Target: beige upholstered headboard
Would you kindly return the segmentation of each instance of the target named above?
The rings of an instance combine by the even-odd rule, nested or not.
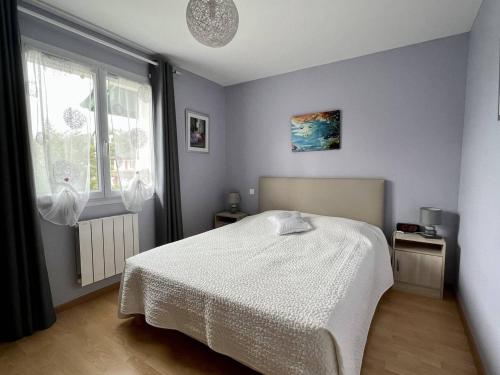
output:
[[[261,177],[259,184],[259,211],[276,210],[294,210],[328,216],[344,217],[370,223],[382,228],[384,221],[384,192],[385,180],[379,179],[317,178],[270,177]]]

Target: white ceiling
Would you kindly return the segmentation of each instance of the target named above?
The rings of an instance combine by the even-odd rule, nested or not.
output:
[[[47,4],[121,36],[148,49],[169,56],[174,64],[225,86],[323,64],[355,57],[470,31],[482,0],[233,0],[239,9],[240,23],[239,29],[232,42],[223,48],[213,49],[196,42],[189,32],[185,20],[185,11],[188,0],[88,0],[84,1],[64,0],[34,0]]]

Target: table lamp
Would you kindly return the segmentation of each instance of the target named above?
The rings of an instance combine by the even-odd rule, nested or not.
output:
[[[420,221],[425,227],[424,232],[420,234],[426,238],[442,238],[438,236],[434,225],[440,225],[442,216],[442,210],[438,208],[430,207],[421,207],[420,210]]]
[[[233,213],[239,212],[238,211],[238,206],[241,200],[240,195],[238,192],[232,192],[228,194],[228,203],[230,206],[230,212]]]

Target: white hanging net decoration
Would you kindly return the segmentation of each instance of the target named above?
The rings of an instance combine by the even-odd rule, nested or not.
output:
[[[92,146],[92,138],[95,131],[95,113],[91,105],[84,103],[85,99],[93,97],[96,85],[95,75],[91,68],[71,61],[48,55],[39,50],[28,47],[24,52],[26,73],[25,77],[30,95],[28,96],[31,140],[30,146],[37,199],[38,210],[44,219],[55,224],[74,226],[77,222],[88,201],[91,189]]]
[[[65,160],[58,160],[52,164],[53,178],[55,183],[72,183],[80,178],[80,174],[79,170],[81,167],[69,161]]]
[[[65,110],[64,109],[63,118],[67,126],[68,126],[73,130],[82,128],[86,124],[87,120],[84,114],[78,110],[70,107]]]
[[[186,14],[186,19],[188,27],[192,35],[201,43],[207,46],[216,48],[226,46],[233,38],[238,30],[239,18],[237,8],[232,0],[190,0],[187,7]]]

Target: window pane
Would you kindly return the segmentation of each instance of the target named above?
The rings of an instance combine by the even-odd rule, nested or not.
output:
[[[115,75],[107,74],[107,97],[108,125],[110,148],[110,172],[112,190],[120,190],[122,186],[126,188],[135,176],[140,174],[142,181],[148,185],[153,183],[152,169],[153,163],[152,124],[152,101],[151,86],[145,83],[137,82]]]
[[[91,139],[89,156],[90,160],[90,192],[97,192],[101,191],[99,177],[99,166],[97,156],[97,147],[96,134],[95,131],[92,135]]]
[[[88,191],[88,178],[90,182],[90,191],[99,191],[100,187],[96,146],[96,126],[93,96],[95,87],[96,75],[89,67],[33,49],[25,51],[27,75],[27,84],[31,139],[31,148],[35,174],[35,182],[38,196],[57,193],[62,185],[68,183],[78,191]]]

